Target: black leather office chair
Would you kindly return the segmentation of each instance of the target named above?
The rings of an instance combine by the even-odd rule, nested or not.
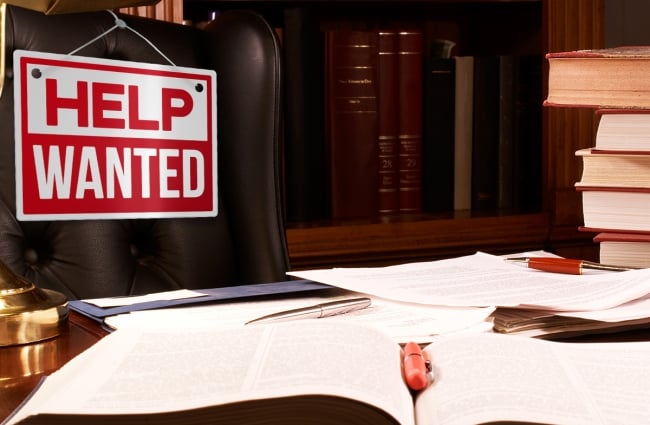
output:
[[[146,37],[177,65],[198,68],[211,68],[217,71],[219,199],[219,215],[211,218],[38,221],[18,221],[15,216],[16,198],[14,152],[14,105],[12,55],[15,49],[68,53],[112,27],[116,20],[106,11],[76,14],[47,15],[17,7],[7,6],[4,27],[5,80],[0,103],[0,259],[14,271],[42,287],[61,291],[71,299],[136,294],[182,288],[203,288],[285,280],[288,263],[280,189],[279,139],[281,82],[280,52],[276,35],[263,18],[253,12],[235,11],[225,13],[205,30],[132,16],[119,16],[131,27]],[[163,58],[131,31],[119,28],[81,50],[78,55],[166,64]]]

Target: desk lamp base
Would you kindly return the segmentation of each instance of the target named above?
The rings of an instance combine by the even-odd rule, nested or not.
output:
[[[12,272],[7,266],[0,262],[0,346],[17,345],[39,341],[58,336],[68,317],[68,302],[66,296],[56,291],[38,288],[32,283]]]

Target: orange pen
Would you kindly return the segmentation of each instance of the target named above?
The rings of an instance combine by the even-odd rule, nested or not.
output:
[[[411,390],[418,391],[424,389],[428,383],[427,375],[428,371],[424,357],[419,345],[413,342],[408,342],[403,349],[404,358],[403,356],[404,375],[406,383]]]
[[[530,268],[553,273],[574,274],[582,274],[584,270],[622,271],[633,270],[633,267],[629,267],[609,265],[582,260],[550,257],[521,257],[517,258],[507,258],[505,261],[522,264]]]

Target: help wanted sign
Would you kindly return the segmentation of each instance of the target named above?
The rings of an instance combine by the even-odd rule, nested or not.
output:
[[[14,51],[15,75],[16,204],[18,220],[37,220],[216,216],[217,207],[216,75],[213,71],[140,63],[23,51]]]

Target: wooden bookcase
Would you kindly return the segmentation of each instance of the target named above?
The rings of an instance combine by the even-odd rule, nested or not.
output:
[[[455,212],[443,215],[419,215],[395,218],[375,218],[361,221],[288,223],[287,235],[291,262],[293,269],[338,266],[382,265],[408,261],[428,260],[465,254],[481,250],[493,253],[501,253],[533,249],[546,249],[562,255],[596,259],[598,250],[591,240],[592,235],[577,231],[582,221],[581,201],[573,186],[580,177],[581,165],[573,153],[578,149],[591,146],[594,138],[596,121],[592,110],[544,108],[542,137],[543,153],[540,159],[543,170],[542,208],[534,213],[515,214],[499,211],[488,213]],[[468,33],[459,35],[472,50],[468,54],[498,54],[511,52],[543,55],[547,52],[603,47],[604,0],[447,0],[267,0],[183,0],[184,17],[195,22],[207,18],[209,11],[215,9],[252,8],[262,13],[274,25],[281,27],[284,8],[294,7],[315,8],[322,19],[347,21],[373,18],[445,20],[451,22],[463,22],[458,27]],[[546,64],[544,60],[543,98],[546,92]]]

